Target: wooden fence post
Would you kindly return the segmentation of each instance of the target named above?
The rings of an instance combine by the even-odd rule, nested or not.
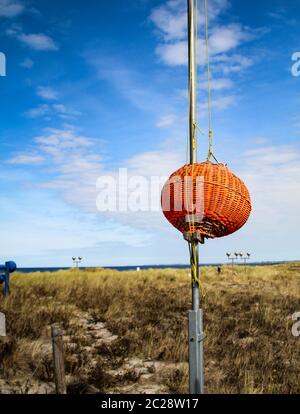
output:
[[[6,318],[4,314],[0,312],[0,337],[6,337]]]
[[[58,325],[52,325],[51,329],[52,339],[53,354],[54,366],[54,373],[56,389],[56,394],[67,394],[67,391],[65,375],[64,349],[63,339],[63,335],[62,331]]]

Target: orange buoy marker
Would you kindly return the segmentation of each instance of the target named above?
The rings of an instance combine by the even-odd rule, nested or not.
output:
[[[247,221],[251,212],[251,202],[249,193],[244,183],[229,170],[226,165],[218,163],[213,154],[212,139],[211,97],[210,78],[209,48],[207,0],[204,0],[205,8],[206,34],[206,46],[208,89],[209,139],[209,152],[206,162],[197,163],[197,87],[197,49],[198,29],[197,0],[187,0],[188,6],[188,34],[189,56],[189,162],[170,176],[162,191],[162,209],[165,216],[170,223],[182,233],[189,246],[192,282],[192,309],[189,313],[189,384],[190,394],[204,394],[203,331],[203,315],[200,306],[200,299],[199,288],[200,284],[199,265],[199,243],[204,245],[205,239],[212,239],[227,236],[240,229]],[[211,162],[212,156],[217,163]]]

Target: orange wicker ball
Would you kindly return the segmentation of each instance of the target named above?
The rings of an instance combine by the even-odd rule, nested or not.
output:
[[[168,221],[176,228],[183,233],[191,234],[196,232],[201,234],[205,238],[215,238],[227,236],[239,230],[247,221],[251,212],[251,202],[249,192],[244,183],[237,177],[223,164],[214,164],[210,162],[204,162],[204,163],[185,165],[173,174],[171,176],[163,188],[162,193],[162,206],[163,212]],[[193,203],[196,208],[191,208]],[[201,215],[198,211],[202,211]],[[188,185],[184,183],[191,183]]]

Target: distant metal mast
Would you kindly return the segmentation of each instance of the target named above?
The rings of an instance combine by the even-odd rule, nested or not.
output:
[[[191,239],[190,244],[191,267],[192,285],[192,309],[189,313],[189,384],[190,394],[204,394],[204,388],[203,338],[203,317],[200,308],[199,275],[199,241],[196,237]],[[190,164],[195,164],[197,161],[197,48],[198,30],[197,0],[187,0],[188,8],[188,39],[189,61],[189,142]]]

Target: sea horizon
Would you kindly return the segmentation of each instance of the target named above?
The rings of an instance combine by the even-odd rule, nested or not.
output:
[[[171,264],[165,265],[160,264],[156,265],[146,265],[112,266],[79,266],[79,269],[83,270],[94,269],[104,269],[122,271],[127,271],[141,269],[139,270],[160,269],[188,269],[190,265],[188,264]],[[22,267],[17,269],[17,272],[22,273],[47,272],[56,272],[62,270],[69,270],[75,268],[74,266],[50,267],[44,266],[46,267]],[[251,262],[246,264],[246,266],[264,266],[284,264],[290,263],[297,262],[297,260],[290,260],[286,261],[273,261]],[[228,266],[232,266],[232,264],[227,262],[221,262],[219,263],[206,263],[200,264],[200,267],[211,267]],[[235,263],[234,266],[245,266],[245,263]]]

